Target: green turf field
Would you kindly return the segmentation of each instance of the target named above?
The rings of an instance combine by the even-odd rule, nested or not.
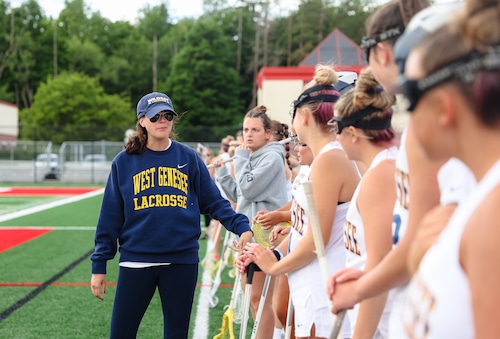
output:
[[[89,255],[93,248],[93,229],[97,221],[102,195],[89,198],[13,219],[0,222],[0,229],[7,227],[54,227],[53,231],[8,250],[0,253],[0,338],[107,338],[108,334],[115,286],[109,286],[103,302],[92,296],[89,285],[91,275]],[[234,279],[229,276],[227,267],[222,275],[222,285],[217,292],[219,302],[215,308],[208,308],[208,319],[205,324],[201,323],[207,333],[206,338],[211,338],[219,332],[225,305],[229,304]],[[156,294],[152,301],[139,328],[138,338],[163,338],[163,323],[159,296]],[[4,197],[0,195],[0,218],[10,213],[66,197]],[[206,304],[206,300],[200,300],[199,296],[202,289],[201,285],[197,288],[191,320],[190,338],[198,338],[194,333],[197,316],[198,303]],[[112,284],[117,279],[118,264],[116,259],[108,264],[107,281]],[[200,240],[200,259],[205,258],[207,241]],[[251,336],[252,323],[250,319],[246,338]],[[203,268],[200,264],[199,283],[202,284]],[[239,325],[235,324],[235,336],[239,337]]]

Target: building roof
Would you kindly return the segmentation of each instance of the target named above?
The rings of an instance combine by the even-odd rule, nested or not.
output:
[[[299,64],[299,66],[314,66],[318,64],[328,64],[340,66],[367,65],[364,51],[354,42],[338,29],[336,27],[330,34],[319,43],[317,47],[302,60]]]

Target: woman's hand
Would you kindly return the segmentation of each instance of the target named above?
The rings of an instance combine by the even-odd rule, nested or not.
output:
[[[94,296],[101,300],[105,300],[101,293],[105,294],[106,292],[106,275],[104,274],[92,274],[91,281],[91,289]]]
[[[246,268],[249,264],[253,262],[251,255],[247,252],[246,251],[242,251],[239,256],[235,259],[235,265],[238,271],[242,274],[244,274],[246,272]]]
[[[214,166],[215,168],[219,168],[225,165],[224,164],[222,157],[218,156],[216,156],[210,160],[209,164]]]
[[[244,249],[246,244],[252,241],[253,236],[253,232],[251,231],[246,231],[240,235],[238,243],[230,248],[236,251],[241,252],[242,249]]]
[[[290,232],[291,228],[290,226],[276,225],[271,232],[269,236],[269,239],[273,247],[277,247]]]
[[[264,273],[270,275],[274,275],[272,270],[274,266],[278,261],[275,255],[271,249],[265,249],[260,245],[256,243],[247,243],[245,247],[244,254],[248,258],[244,262],[247,266],[250,262],[254,262]]]
[[[260,223],[263,227],[264,229],[268,229],[280,223],[281,222],[280,217],[280,212],[278,211],[270,211],[272,212],[264,211],[259,211],[255,217],[255,221]]]

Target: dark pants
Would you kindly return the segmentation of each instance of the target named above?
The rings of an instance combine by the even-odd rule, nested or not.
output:
[[[161,300],[164,320],[164,338],[180,339],[188,337],[189,322],[198,272],[198,264],[189,264],[187,265],[168,265],[136,269],[120,267],[111,321],[110,339],[118,339],[135,338],[141,321],[158,286]]]

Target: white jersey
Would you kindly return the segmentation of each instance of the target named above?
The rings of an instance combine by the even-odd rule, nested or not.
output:
[[[287,180],[286,181],[286,188],[288,199],[291,200],[292,198],[292,188],[293,184],[292,182],[292,178],[291,178]]]
[[[455,158],[450,158],[441,168],[438,173],[438,180],[440,191],[440,204],[444,205],[452,203],[457,204],[467,197],[471,190],[476,185],[474,176],[467,166],[459,160]],[[406,169],[408,169],[407,160],[405,147],[406,143],[406,137],[404,132],[405,139],[401,141],[400,151],[396,163],[396,178],[398,187],[398,199],[394,210],[393,235],[394,245],[405,234],[408,222],[408,210],[410,201],[409,188],[409,179],[408,170],[403,174],[404,170],[400,169],[405,167],[403,160],[406,162]],[[403,314],[406,301],[406,296],[408,283],[395,288],[393,304],[390,317],[390,338],[398,339],[405,337],[405,330],[403,326]]]
[[[357,205],[357,200],[362,183],[362,179],[354,192],[343,229],[344,243],[346,251],[346,267],[355,268],[359,270],[364,270],[367,258],[365,234],[364,225],[359,211]],[[391,307],[391,295],[389,295],[376,334],[375,338],[388,338],[388,329],[389,315]],[[395,146],[383,150],[376,155],[366,172],[374,168],[385,160],[392,160],[396,159],[399,149]],[[356,304],[353,309],[349,310],[347,314],[349,318],[352,332],[354,332],[356,321],[359,311],[359,304]]]
[[[463,231],[472,215],[488,194],[500,184],[500,161],[497,161],[480,182],[468,195],[467,199],[460,204],[433,246],[427,252],[421,262],[417,273],[412,280],[408,292],[408,297],[404,312],[404,322],[407,335],[400,338],[426,338],[430,339],[445,338],[475,338],[475,333],[470,288],[468,279],[463,270],[460,261],[460,247]]]
[[[299,269],[288,273],[288,281],[293,304],[299,306],[305,306],[308,302],[314,306],[312,311],[323,309],[329,314],[330,303],[327,295],[318,260],[315,258],[311,263]],[[292,210],[292,227],[290,235],[289,249],[290,253],[302,239],[308,229],[308,219],[309,211],[306,197],[302,183],[308,181],[310,173],[311,167],[309,167],[309,172],[300,172],[301,178],[295,180],[293,189]],[[336,206],[335,218],[329,240],[325,248],[326,260],[328,262],[329,274],[332,274],[345,266],[345,253],[342,235],[342,226],[345,220],[346,214],[350,203],[346,202]],[[335,141],[328,144],[321,150],[320,154],[335,149],[342,149],[339,143]],[[343,325],[344,337],[350,337],[350,327],[347,318]],[[330,322],[327,326],[333,327],[332,316],[322,317],[322,320]]]
[[[461,161],[455,158],[450,158],[440,169],[438,173],[438,180],[440,192],[440,205],[457,204],[465,198],[466,198],[471,191],[476,185],[475,177],[468,167]]]
[[[395,176],[397,196],[394,208],[392,229],[393,239],[393,245],[396,245],[406,232],[408,221],[410,199],[409,182],[409,170],[406,146],[407,130],[406,127],[402,133],[399,150],[395,165],[396,169]],[[393,339],[397,339],[401,338],[404,332],[404,328],[402,324],[402,315],[406,294],[407,284],[403,284],[391,290],[392,294],[392,305],[389,320],[389,338]]]

